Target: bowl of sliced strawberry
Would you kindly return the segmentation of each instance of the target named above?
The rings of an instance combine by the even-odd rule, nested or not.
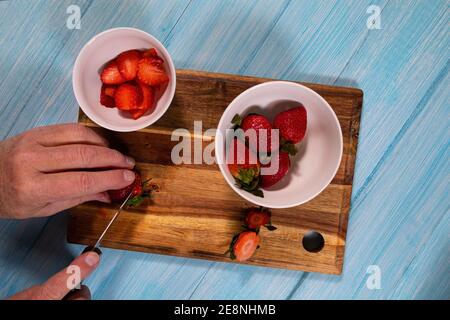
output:
[[[164,115],[173,100],[176,84],[176,76],[174,64],[167,50],[156,38],[141,30],[132,28],[116,28],[102,32],[91,39],[81,50],[76,60],[73,70],[73,88],[75,96],[82,110],[92,121],[105,128],[119,132],[135,131],[151,125]]]
[[[215,139],[215,150],[216,160],[223,176],[233,190],[245,199],[260,206],[271,208],[289,208],[305,203],[318,195],[331,183],[340,166],[343,150],[342,132],[338,118],[326,100],[313,90],[297,83],[282,81],[271,81],[253,87],[243,92],[230,103],[220,119]]]

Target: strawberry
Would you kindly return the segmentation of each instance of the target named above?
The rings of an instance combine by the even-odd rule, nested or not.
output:
[[[102,85],[102,92],[106,95],[112,98],[114,98],[117,87],[113,85]]]
[[[232,123],[240,127],[245,133],[250,133],[250,130],[254,130],[256,132],[256,136],[257,142],[250,141],[250,148],[254,150],[258,150],[266,153],[271,151],[271,134],[272,126],[269,120],[265,116],[257,114],[250,114],[246,116],[242,119],[237,113],[233,118]],[[261,144],[266,146],[263,151],[259,149]],[[263,136],[267,140],[263,142],[261,140]],[[258,145],[253,146],[252,143],[256,143]],[[263,130],[267,131],[264,135]]]
[[[133,193],[130,199],[141,194],[142,192],[142,180],[140,174],[137,172],[135,172],[135,179],[133,183],[126,187],[118,190],[109,190],[108,193],[112,202],[120,202],[124,201],[127,196],[132,192]]]
[[[158,191],[159,189],[158,185],[152,184],[147,188],[148,181],[143,182],[140,174],[135,170],[135,179],[133,183],[126,187],[118,190],[109,190],[108,194],[112,202],[118,202],[120,203],[124,201],[128,195],[132,192],[132,194],[127,202],[127,205],[134,206],[138,205],[146,198],[150,197],[152,191]]]
[[[115,107],[115,103],[114,96],[115,88],[114,86],[102,85],[100,97],[100,103],[104,106],[109,108],[113,108]]]
[[[159,57],[155,48],[151,48],[147,50],[143,50],[142,55],[144,57]]]
[[[273,161],[278,161],[278,169],[275,174],[267,175],[261,175],[261,182],[260,184],[262,188],[268,188],[274,185],[282,179],[287,173],[289,169],[290,165],[290,161],[289,154],[283,151],[271,154],[271,159],[269,163],[261,165],[266,168],[270,167]]]
[[[141,57],[141,52],[137,50],[129,50],[122,53],[118,55],[116,59],[118,68],[121,74],[126,81],[132,80],[136,77],[138,69],[138,64]]]
[[[154,105],[154,97],[155,99],[154,89],[141,82],[138,82],[138,85],[142,93],[143,98],[141,103],[138,107],[138,109],[148,110],[152,108]]]
[[[275,117],[274,122],[274,127],[279,129],[281,138],[289,144],[295,144],[300,142],[304,137],[306,132],[307,126],[307,112],[304,106],[302,105],[299,106],[280,113]],[[288,152],[289,148],[283,148]]]
[[[230,148],[227,155],[227,164],[231,174],[235,179],[237,185],[241,188],[257,196],[263,197],[262,191],[258,189],[260,168],[260,164],[255,154],[247,148],[241,140],[234,138],[230,145]]]
[[[138,82],[138,84],[142,93],[142,101],[140,105],[138,106],[136,110],[131,110],[130,112],[133,119],[137,119],[139,118],[154,107],[154,100],[155,98],[154,89],[140,82]]]
[[[160,62],[162,60],[159,58],[152,58],[148,57],[140,60],[138,66],[138,71],[137,75],[138,79],[148,85],[153,86],[168,82],[169,79],[164,70]]]
[[[118,67],[116,60],[115,59],[106,64],[106,65],[103,69],[100,76],[101,80],[104,84],[120,84],[125,82],[126,80],[121,74]]]
[[[127,83],[120,85],[117,89],[115,93],[115,104],[118,109],[126,111],[133,110],[137,109],[140,104],[141,104],[142,100],[142,93],[140,89],[136,84],[132,83]]]
[[[251,258],[255,252],[258,247],[259,249],[260,238],[256,231],[244,231],[235,236],[232,241],[229,250],[226,252],[229,253],[232,260],[236,260],[240,262],[245,261]]]
[[[165,62],[164,61],[157,53],[156,49],[152,48],[147,50],[146,50],[142,53],[142,57],[147,58],[152,58],[152,64],[161,65]]]

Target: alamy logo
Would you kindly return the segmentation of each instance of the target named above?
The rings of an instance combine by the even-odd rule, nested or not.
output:
[[[366,24],[367,28],[370,30],[378,29],[377,30],[381,29],[381,8],[376,5],[372,5],[367,8],[366,13],[371,15],[367,18]]]
[[[214,155],[215,149],[215,139],[220,139],[224,141],[224,151],[225,157],[222,159],[218,159],[218,163],[235,164],[242,165],[261,164],[261,175],[272,175],[278,172],[279,166],[278,157],[273,157],[272,154],[279,152],[279,129],[273,129],[269,130],[263,129],[247,129],[245,132],[241,129],[227,129],[223,132],[213,128],[203,132],[202,125],[202,121],[194,121],[194,130],[193,134],[188,130],[184,128],[175,129],[172,133],[171,137],[171,141],[179,142],[171,149],[171,157],[172,163],[177,165],[184,164],[200,164],[204,163],[210,165],[216,163],[216,159]],[[273,150],[270,154],[267,150]],[[205,141],[209,144],[204,146]]]
[[[369,276],[366,281],[366,287],[370,290],[377,290],[381,289],[381,270],[379,266],[377,265],[370,265],[367,269],[366,273],[370,275]]]
[[[81,270],[79,266],[75,265],[71,265],[67,267],[66,272],[66,273],[70,275],[67,279],[67,283],[66,284],[68,289],[71,290],[76,289],[80,289],[81,283]]]
[[[72,30],[77,29],[77,30],[81,29],[81,11],[79,6],[77,5],[71,5],[67,7],[66,13],[69,14],[69,15],[66,21],[66,25],[68,29]]]

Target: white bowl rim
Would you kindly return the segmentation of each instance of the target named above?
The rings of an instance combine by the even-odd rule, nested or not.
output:
[[[79,106],[88,117],[95,123],[104,128],[117,132],[128,132],[137,131],[151,125],[160,119],[166,112],[173,101],[176,89],[176,69],[170,54],[162,43],[155,37],[145,31],[131,27],[117,27],[105,30],[93,36],[82,48],[78,54],[72,70],[72,86],[75,97]],[[97,38],[109,33],[116,32],[117,31],[126,30],[136,32],[146,36],[161,47],[164,57],[167,60],[171,74],[171,79],[174,83],[169,92],[169,103],[164,107],[160,117],[152,119],[147,123],[139,125],[131,125],[125,128],[112,126],[105,122],[99,117],[89,111],[89,108],[85,108],[80,102],[78,94],[78,86],[75,82],[75,79],[78,78],[79,72],[80,56],[86,51],[88,46],[92,44]]]
[[[276,209],[288,208],[295,207],[310,201],[321,193],[329,185],[336,175],[342,161],[343,149],[343,142],[342,129],[339,121],[334,111],[327,101],[322,96],[312,89],[301,84],[289,81],[278,80],[274,80],[255,85],[244,91],[234,98],[230,104],[226,108],[219,121],[215,138],[215,158],[223,177],[234,191],[246,200],[252,203],[263,206]],[[260,203],[257,201],[257,197],[251,198],[249,193],[244,190],[240,189],[235,186],[235,181],[230,181],[226,174],[225,163],[218,158],[224,156],[219,144],[219,138],[218,140],[219,130],[223,124],[225,111],[231,106],[236,103],[244,95],[246,95],[262,87],[279,84],[299,87],[311,93],[321,100],[331,113],[333,117],[335,124],[339,130],[339,159],[332,174],[329,179],[320,190],[311,196],[303,200],[284,205],[269,205]]]

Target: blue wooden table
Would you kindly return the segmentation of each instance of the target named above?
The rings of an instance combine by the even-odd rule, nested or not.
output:
[[[449,194],[450,152],[449,144],[450,94],[449,58],[450,48],[449,24],[450,18],[449,1],[357,0],[263,0],[259,1],[199,0],[117,1],[104,0],[84,1],[19,0],[0,1],[0,138],[5,138],[36,126],[76,121],[78,107],[72,91],[71,70],[78,52],[92,36],[110,27],[127,26],[140,28],[159,38],[169,50],[177,67],[357,87],[364,91],[364,102],[343,275],[337,276],[227,264],[222,263],[105,249],[101,266],[86,282],[96,299],[269,299],[348,298],[371,299],[450,298]],[[62,213],[50,218],[22,221],[0,220],[0,297],[4,297],[43,281],[70,262],[82,250],[81,246],[67,244],[65,240],[67,215]],[[78,7],[81,19],[79,26],[74,19]]]

